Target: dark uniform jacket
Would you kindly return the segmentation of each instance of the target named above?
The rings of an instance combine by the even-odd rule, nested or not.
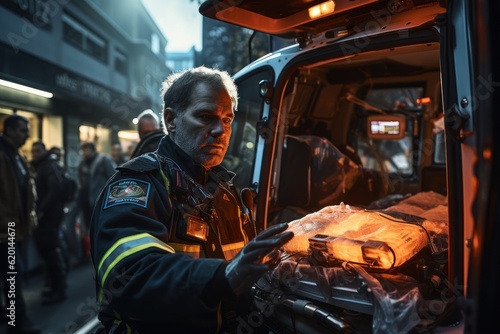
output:
[[[221,328],[221,313],[225,306],[234,296],[224,276],[226,263],[256,234],[254,225],[243,211],[239,196],[232,190],[229,182],[234,175],[221,167],[215,167],[209,173],[200,165],[193,162],[167,135],[162,139],[158,151],[140,156],[117,168],[118,172],[109,180],[97,202],[91,226],[91,248],[96,273],[98,298],[101,305],[99,317],[109,332],[124,333],[128,330],[139,333],[214,333]]]
[[[33,231],[37,223],[35,208],[36,192],[33,178],[28,163],[10,143],[6,138],[0,136],[0,220],[0,243],[7,242],[9,236],[18,243]]]

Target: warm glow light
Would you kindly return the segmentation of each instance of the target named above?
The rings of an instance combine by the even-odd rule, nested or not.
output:
[[[0,85],[1,85],[18,90],[33,94],[47,98],[52,98],[53,94],[52,93],[36,89],[26,86],[11,82],[3,80],[0,79]]]
[[[135,130],[123,130],[118,132],[118,137],[121,139],[131,141],[135,141],[139,140],[139,136],[137,131]]]
[[[430,104],[431,102],[431,98],[429,97],[425,97],[421,98],[418,98],[416,102],[421,105]]]
[[[333,13],[335,9],[335,2],[333,1],[328,1],[323,3],[322,3],[309,8],[309,15],[311,19],[316,19],[323,16]]]
[[[374,268],[387,269],[401,266],[430,243],[427,234],[422,226],[404,221],[380,212],[360,210],[354,210],[342,203],[337,206],[329,206],[295,221],[290,222],[289,230],[294,232],[294,238],[283,247],[287,253],[307,253],[309,249],[323,250],[330,258],[342,261],[347,261],[369,265]]]

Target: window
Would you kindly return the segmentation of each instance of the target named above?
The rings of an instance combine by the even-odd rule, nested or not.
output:
[[[438,119],[434,121],[434,145],[433,164],[446,164],[445,145],[445,136],[444,117],[442,113]]]
[[[107,44],[105,40],[77,21],[68,15],[64,14],[63,17],[63,37],[66,42],[70,44],[95,58],[103,62],[107,62]]]
[[[114,63],[114,69],[118,72],[122,74],[126,75],[128,71],[127,72],[128,62],[127,57],[125,53],[117,49],[115,50]]]
[[[406,126],[405,137],[397,140],[375,139],[370,139],[364,134],[358,134],[356,141],[357,153],[360,157],[363,165],[365,168],[392,173],[396,173],[402,176],[410,176],[414,174],[414,168],[415,160],[413,144],[413,140],[415,121],[419,119],[420,112],[423,107],[416,100],[423,97],[424,91],[423,87],[385,87],[383,88],[375,88],[368,91],[365,102],[373,107],[380,109],[383,113],[403,113],[406,117]],[[366,115],[374,112],[363,108],[361,114]],[[367,130],[365,124],[363,129]],[[364,122],[365,118],[359,121]],[[363,128],[362,124],[359,128]]]
[[[272,80],[272,72],[269,70],[255,72],[251,75],[237,81],[239,98],[238,105],[238,109],[235,113],[235,118],[232,124],[232,134],[228,150],[222,165],[226,168],[236,173],[233,183],[240,190],[245,187],[250,187],[251,185],[258,135],[258,126],[257,124],[260,119],[262,111],[263,100],[259,93],[259,82],[264,79],[268,80]]]
[[[153,33],[151,36],[151,48],[152,52],[156,54],[160,54],[160,39],[157,34]]]

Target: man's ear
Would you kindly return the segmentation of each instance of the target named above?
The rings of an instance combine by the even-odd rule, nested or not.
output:
[[[166,129],[168,133],[174,133],[175,131],[175,119],[173,110],[170,108],[165,108],[163,114],[164,122]]]

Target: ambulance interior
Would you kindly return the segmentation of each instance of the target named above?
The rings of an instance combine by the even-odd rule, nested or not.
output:
[[[440,326],[447,328],[457,323],[456,296],[448,297],[448,209],[443,115],[441,100],[439,46],[438,42],[392,48],[312,63],[299,63],[286,79],[280,100],[278,130],[270,185],[269,224],[288,222],[296,237],[285,247],[281,264],[255,286],[256,303],[264,314],[273,299],[273,311],[268,315],[283,326],[298,332],[322,332],[326,329],[336,332],[393,332],[428,331]]]

